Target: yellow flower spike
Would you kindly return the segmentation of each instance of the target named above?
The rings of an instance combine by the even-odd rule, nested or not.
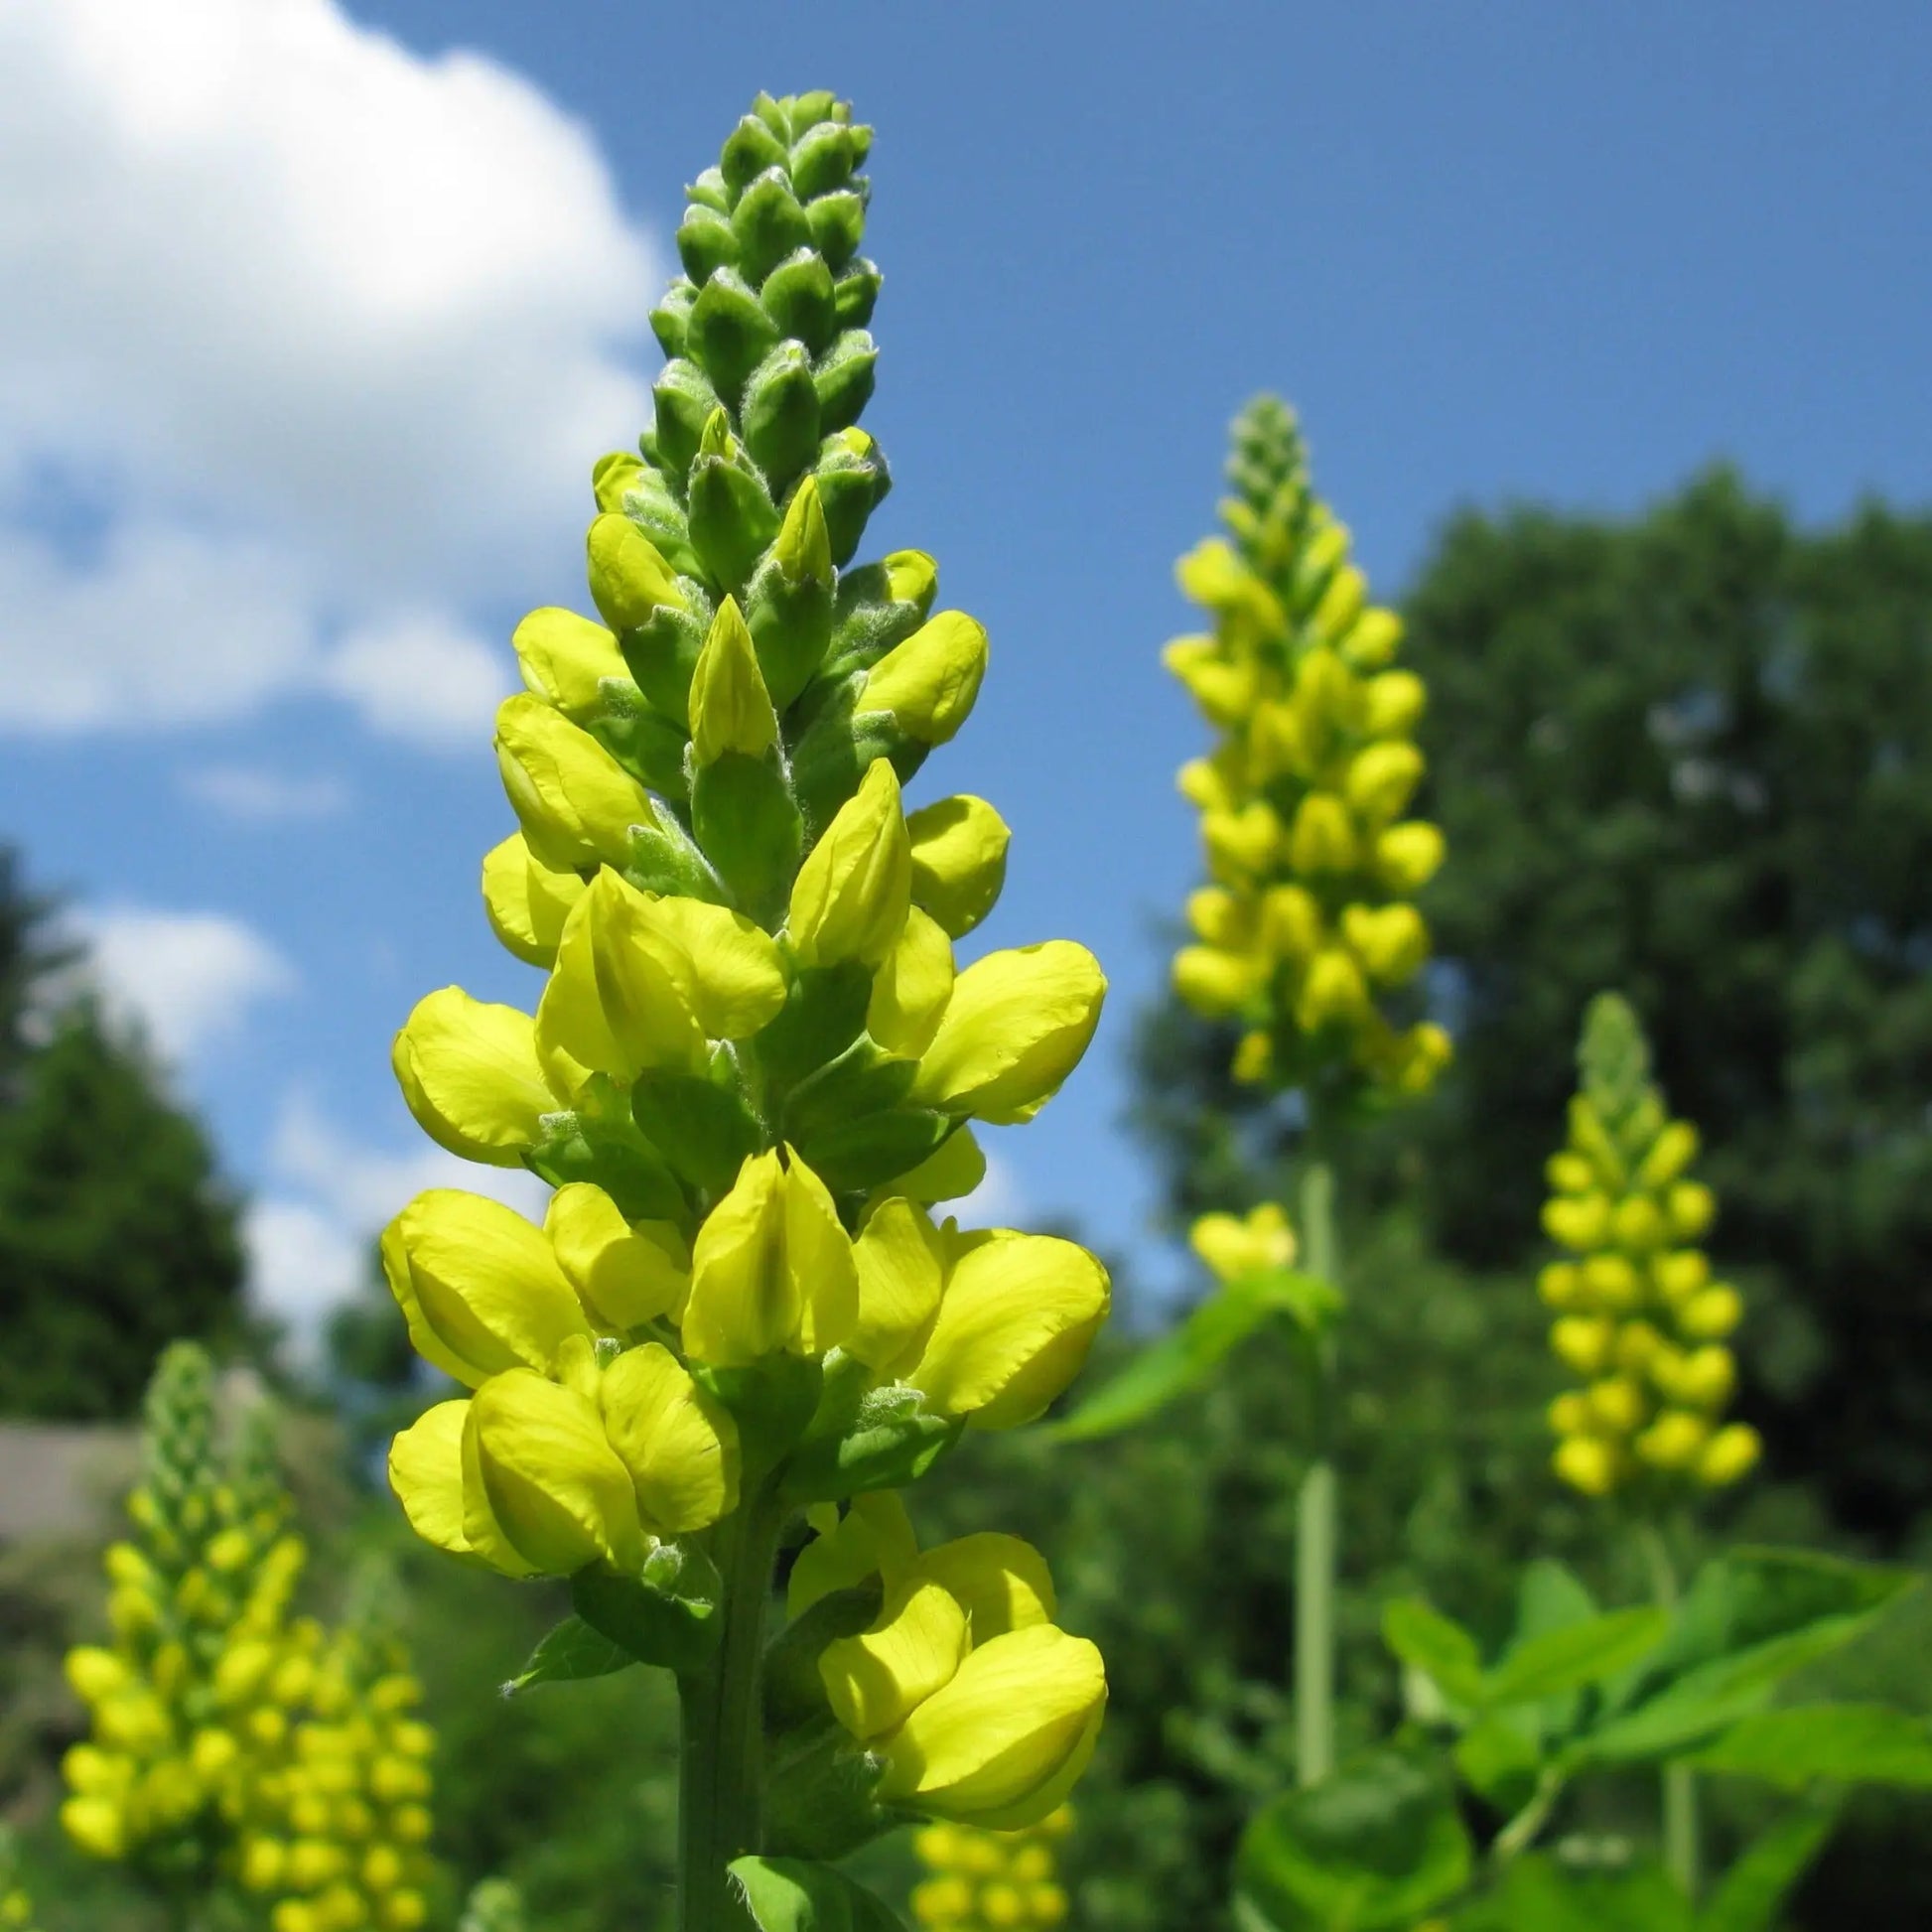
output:
[[[874,759],[854,795],[842,805],[800,868],[790,895],[785,935],[800,965],[834,965],[853,958],[876,967],[894,950],[910,908],[911,853],[898,782],[889,759]]]
[[[975,1647],[1011,1631],[1053,1622],[1057,1600],[1047,1566],[1037,1550],[1017,1537],[984,1531],[939,1546],[917,1558],[917,1574],[942,1586],[964,1610]]]
[[[728,596],[719,607],[697,660],[691,685],[690,706],[693,753],[699,765],[710,765],[728,751],[759,759],[778,741],[777,719],[759,664],[751,635],[736,601]]]
[[[534,1021],[512,1008],[479,1002],[457,987],[447,987],[424,997],[411,1012],[392,1047],[392,1066],[412,1115],[433,1141],[450,1152],[490,1166],[519,1167],[523,1151],[542,1138],[541,1118],[563,1104],[547,1082],[537,1054]]]
[[[918,1554],[914,1533],[899,1496],[895,1491],[877,1491],[856,1496],[846,1514],[807,1543],[793,1564],[786,1589],[786,1614],[795,1619],[832,1591],[857,1586],[872,1576],[879,1576],[891,1589],[909,1574]]]
[[[668,1349],[653,1342],[621,1354],[602,1373],[599,1398],[607,1439],[630,1474],[644,1529],[665,1538],[710,1526],[737,1506],[740,1464],[737,1428],[729,1412],[707,1395]]]
[[[535,1024],[535,1047],[547,1076],[559,1087],[575,1092],[590,1072],[605,1072],[627,1082],[645,1067],[665,1066],[693,1072],[703,1066],[706,1035],[686,996],[689,963],[653,911],[654,902],[608,869],[599,873],[565,921],[556,964],[540,1001]]]
[[[858,1319],[845,1348],[870,1367],[881,1370],[897,1357],[930,1322],[940,1304],[944,1280],[944,1256],[941,1240],[928,1215],[914,1200],[896,1195],[878,1202],[852,1245],[858,1284]]]
[[[438,1403],[391,1440],[387,1465],[390,1483],[414,1531],[427,1542],[456,1556],[478,1556],[466,1531],[464,1445],[470,1403],[466,1398]]]
[[[501,1370],[521,1366],[552,1374],[565,1336],[591,1334],[577,1296],[543,1234],[513,1210],[491,1199],[453,1189],[432,1189],[418,1195],[390,1224],[381,1241],[382,1263],[418,1353],[472,1389]]]
[[[971,1648],[967,1612],[941,1584],[915,1572],[889,1591],[879,1617],[868,1631],[829,1643],[819,1657],[819,1674],[835,1717],[855,1736],[866,1742],[897,1727],[918,1705],[951,1680]]]
[[[638,527],[626,516],[607,510],[592,521],[586,539],[589,588],[602,617],[615,632],[632,629],[647,624],[658,606],[682,606],[684,601],[670,567]]]
[[[844,1342],[858,1321],[859,1288],[852,1248],[825,1185],[799,1158],[788,1150],[749,1157],[731,1190],[711,1211],[694,1242],[691,1292],[682,1317],[682,1342],[690,1356],[714,1366],[743,1366],[783,1348],[815,1353]]]
[[[527,690],[578,724],[587,724],[607,708],[606,680],[631,685],[631,677],[612,630],[564,609],[547,608],[530,613],[516,625],[511,642]]]
[[[943,612],[929,619],[919,629],[881,658],[871,670],[857,704],[861,713],[891,713],[905,734],[925,746],[944,745],[960,730],[973,708],[986,667],[988,648],[985,629],[962,612]]]
[[[951,1236],[952,1253],[937,1316],[912,1359],[894,1364],[897,1378],[920,1390],[936,1413],[968,1417],[977,1428],[1009,1428],[1037,1418],[1077,1373],[1110,1308],[1110,1283],[1105,1268],[1083,1248],[1062,1239],[1002,1230]]]
[[[912,900],[956,940],[983,921],[997,900],[1005,881],[1010,840],[1010,828],[992,805],[977,796],[963,795],[937,800],[908,815],[906,825],[910,844]]]
[[[918,1063],[910,1094],[914,1102],[1002,1125],[1030,1120],[1057,1089],[1083,1055],[1099,1020],[1107,982],[1091,952],[1072,941],[1054,940],[987,955],[959,974],[935,1035]]]
[[[1036,1823],[1060,1803],[1089,1760],[1105,1710],[1106,1682],[1100,1654],[1092,1644],[1047,1624],[1010,1632],[972,1650],[950,1681],[928,1698],[879,1746],[887,1763],[879,1794],[941,1818],[1009,1829]]]
[[[1263,1202],[1241,1217],[1218,1211],[1197,1217],[1189,1233],[1190,1246],[1220,1282],[1232,1282],[1266,1268],[1287,1268],[1294,1264],[1298,1245],[1283,1208],[1276,1202]]]
[[[517,958],[529,964],[546,967],[553,963],[565,918],[586,886],[576,871],[555,871],[538,862],[521,833],[514,834],[489,851],[483,863],[482,892],[492,934]]]
[[[690,1250],[676,1227],[666,1222],[629,1223],[604,1189],[580,1181],[563,1186],[553,1195],[543,1223],[558,1265],[592,1317],[619,1332],[679,1311],[689,1291]]]
[[[583,1395],[524,1369],[511,1369],[488,1380],[471,1400],[464,1434],[465,1535],[473,1549],[499,1567],[505,1545],[527,1573],[565,1576],[602,1561],[631,1575],[641,1567],[645,1549],[631,1474],[609,1443],[597,1406]]]
[[[589,732],[585,731],[539,697],[526,692],[504,700],[496,715],[496,747],[499,771],[507,796],[534,854],[554,869],[572,869],[604,861],[622,865],[629,852],[629,827],[652,821],[649,794]]]
[[[951,941],[941,925],[915,905],[909,909],[893,948],[876,971],[867,1013],[867,1031],[886,1052],[914,1059],[930,1045],[951,997],[956,976]]]

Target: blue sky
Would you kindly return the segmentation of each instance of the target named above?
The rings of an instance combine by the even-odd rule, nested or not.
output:
[[[1838,515],[1863,492],[1932,499],[1931,13],[1914,6],[1465,6],[621,8],[425,0],[338,9],[331,0],[182,0],[152,48],[106,0],[29,0],[0,33],[0,196],[41,218],[0,224],[0,829],[100,933],[109,978],[150,1015],[255,1210],[266,1288],[282,1308],[311,1311],[339,1287],[369,1224],[436,1172],[390,1090],[386,1041],[416,995],[448,981],[529,1004],[535,977],[493,949],[475,901],[475,863],[508,825],[486,747],[490,697],[509,686],[508,627],[530,606],[584,602],[578,560],[589,459],[633,437],[656,352],[642,327],[688,181],[759,89],[835,84],[878,129],[869,248],[887,272],[875,430],[897,477],[873,542],[934,551],[944,599],[988,624],[993,668],[971,728],[930,766],[930,786],[992,797],[1015,827],[1011,881],[988,941],[1077,936],[1101,955],[1115,989],[1091,1063],[1034,1127],[998,1140],[1007,1196],[1036,1215],[1071,1209],[1109,1244],[1144,1243],[1152,1188],[1121,1127],[1126,1027],[1165,969],[1150,932],[1191,883],[1193,834],[1170,775],[1199,737],[1157,652],[1184,622],[1171,561],[1210,526],[1227,416],[1260,386],[1290,395],[1377,589],[1396,595],[1451,507],[1525,498],[1626,510],[1724,455],[1812,519]]]

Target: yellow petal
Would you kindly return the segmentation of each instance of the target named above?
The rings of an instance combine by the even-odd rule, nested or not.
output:
[[[867,1031],[887,1052],[916,1058],[930,1043],[944,1015],[956,979],[951,944],[940,924],[916,906],[906,911],[895,945],[876,971],[867,1017]]]
[[[777,720],[757,659],[753,641],[736,602],[728,596],[719,608],[697,659],[690,692],[690,715],[694,755],[699,765],[708,765],[728,751],[757,758],[778,741]]]
[[[948,742],[964,724],[975,703],[987,662],[987,638],[983,627],[962,612],[943,612],[930,619],[910,636],[888,652],[871,670],[857,705],[860,712],[890,712],[905,734],[931,747]]]
[[[814,1536],[795,1559],[787,1584],[786,1604],[788,1618],[797,1618],[828,1593],[857,1586],[876,1574],[891,1587],[909,1572],[918,1554],[914,1534],[900,1497],[895,1491],[877,1491],[857,1496],[834,1528]]]
[[[900,1725],[912,1711],[952,1678],[969,1650],[967,1616],[961,1605],[939,1583],[914,1575],[890,1591],[877,1623],[859,1636],[833,1640],[820,1655],[819,1671],[835,1716],[852,1735],[867,1741]]]
[[[774,1151],[748,1158],[730,1191],[712,1208],[694,1242],[691,1292],[681,1320],[683,1346],[690,1357],[717,1366],[745,1365],[787,1345],[797,1332],[802,1309],[802,1288],[785,1262],[786,1187],[782,1163]]]
[[[1038,1551],[1021,1539],[987,1531],[949,1542],[923,1554],[918,1560],[917,1573],[942,1585],[967,1612],[975,1648],[1010,1631],[1051,1622],[1057,1605],[1048,1568]]]
[[[630,674],[611,630],[566,609],[544,608],[528,614],[516,627],[511,640],[526,688],[578,724],[587,722],[605,710],[607,699],[602,685],[607,678],[630,686]]]
[[[737,1428],[730,1414],[703,1391],[668,1349],[651,1342],[626,1352],[606,1368],[600,1383],[600,1403],[608,1441],[631,1475],[641,1522],[651,1532],[668,1538],[709,1526],[737,1506],[739,1461]]]
[[[986,1159],[969,1127],[958,1126],[938,1149],[916,1168],[898,1176],[891,1183],[893,1191],[926,1203],[956,1199],[972,1194],[986,1177]]]
[[[852,1245],[838,1217],[837,1207],[823,1181],[790,1148],[786,1149],[784,1235],[787,1266],[796,1279],[801,1312],[796,1346],[805,1354],[819,1354],[847,1343],[859,1318],[859,1286]]]
[[[544,1225],[562,1270],[591,1313],[612,1329],[624,1330],[680,1310],[689,1286],[688,1251],[676,1227],[666,1222],[627,1223],[615,1201],[598,1186],[582,1182],[565,1184],[552,1196]]]
[[[624,515],[609,512],[597,516],[588,529],[586,542],[589,584],[595,604],[614,630],[629,630],[648,622],[657,606],[683,602],[669,566],[641,530]]]
[[[643,896],[649,900],[651,922],[676,943],[688,964],[681,986],[704,1032],[713,1038],[740,1039],[752,1036],[768,1025],[786,1003],[788,984],[782,952],[775,941],[754,921],[729,908],[693,898]]]
[[[541,1117],[562,1105],[546,1081],[537,1055],[534,1025],[529,1017],[509,1007],[480,1003],[455,986],[426,995],[413,1010],[393,1043],[392,1064],[412,1115],[435,1142],[458,1156],[496,1166],[520,1167],[522,1152],[542,1138]]]
[[[493,933],[513,955],[529,964],[548,967],[554,960],[565,917],[586,887],[576,871],[554,871],[538,862],[520,832],[491,849],[483,863],[482,890],[487,917]]]
[[[922,1208],[908,1198],[893,1196],[878,1203],[852,1247],[858,1278],[858,1323],[844,1346],[873,1369],[885,1369],[921,1333],[939,1307],[943,1282],[943,1259],[938,1235]]]
[[[906,821],[910,841],[912,897],[952,938],[960,938],[989,913],[1004,885],[1010,838],[1009,827],[990,803],[974,795],[961,795],[938,800],[911,814]]]
[[[388,1456],[389,1480],[414,1531],[426,1541],[452,1554],[467,1556],[474,1554],[464,1528],[463,1438],[469,1407],[468,1400],[459,1399],[436,1404],[392,1440]]]
[[[853,958],[875,966],[893,949],[910,903],[911,858],[898,781],[889,760],[875,758],[854,795],[841,806],[799,870],[790,897],[786,930],[788,942],[801,965],[832,965]]]
[[[505,700],[497,712],[495,739],[499,771],[508,797],[532,848],[544,862],[562,870],[604,860],[620,866],[628,858],[630,826],[652,822],[649,795],[599,741],[536,696],[524,692]]]

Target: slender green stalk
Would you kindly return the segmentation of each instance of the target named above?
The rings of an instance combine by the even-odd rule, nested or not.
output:
[[[1688,1898],[1695,1901],[1701,1885],[1701,1852],[1698,1796],[1695,1772],[1686,1764],[1667,1764],[1662,1771],[1662,1824],[1665,1866]],[[1665,1537],[1655,1523],[1645,1522],[1639,1527],[1639,1539],[1650,1576],[1653,1597],[1662,1608],[1675,1609],[1679,1596],[1677,1578]]]
[[[1552,1766],[1544,1770],[1530,1799],[1496,1836],[1490,1848],[1490,1859],[1499,1867],[1524,1852],[1534,1843],[1553,1812],[1566,1787],[1567,1778]]]
[[[747,1498],[740,1510],[720,1524],[715,1556],[722,1579],[720,1643],[708,1669],[681,1677],[679,1932],[748,1932],[754,1922],[736,1898],[727,1868],[736,1858],[759,1850],[761,1810],[759,1779],[763,1630],[781,1510],[768,1493]]]
[[[1338,1520],[1337,1476],[1331,1457],[1334,1357],[1332,1341],[1324,1338],[1317,1346],[1312,1375],[1312,1459],[1304,1477],[1298,1498],[1297,1526],[1294,1680],[1295,1684],[1298,1781],[1305,1787],[1328,1775],[1334,1761],[1335,1601]],[[1332,1284],[1336,1279],[1338,1256],[1334,1224],[1334,1179],[1329,1164],[1316,1160],[1310,1164],[1302,1179],[1300,1213],[1304,1255],[1309,1272]]]

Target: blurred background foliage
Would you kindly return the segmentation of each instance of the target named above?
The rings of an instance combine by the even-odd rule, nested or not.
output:
[[[1643,1595],[1602,1518],[1550,1477],[1544,1405],[1560,1383],[1534,1291],[1543,1160],[1560,1142],[1578,1018],[1590,993],[1619,986],[1642,1012],[1674,1110],[1700,1123],[1724,1209],[1711,1251],[1747,1293],[1742,1412],[1767,1438],[1767,1469],[1706,1517],[1708,1539],[1794,1542],[1932,1567],[1932,522],[1868,505],[1839,528],[1812,534],[1721,470],[1632,520],[1519,509],[1454,518],[1411,591],[1409,657],[1431,687],[1429,811],[1449,830],[1452,858],[1428,898],[1441,949],[1432,992],[1458,1040],[1457,1064],[1430,1104],[1381,1122],[1360,1146],[1344,1341],[1344,1748],[1384,1733],[1399,1716],[1397,1676],[1376,1635],[1383,1600],[1418,1593],[1499,1641],[1525,1560],[1560,1555],[1612,1601]],[[1054,1563],[1065,1622],[1102,1643],[1114,1691],[1106,1732],[1063,1863],[1078,1926],[1121,1932],[1225,1925],[1226,1870],[1246,1813],[1291,1778],[1289,1563],[1302,1390],[1288,1340],[1264,1334],[1203,1393],[1105,1447],[1057,1449],[1034,1434],[972,1440],[914,1498],[922,1540],[997,1525],[1035,1540]],[[531,1927],[566,1932],[668,1924],[675,1714],[667,1688],[641,1672],[504,1701],[493,1693],[561,1608],[555,1593],[466,1572],[412,1546],[378,1480],[387,1433],[426,1402],[393,1308],[373,1277],[366,1299],[337,1315],[322,1365],[285,1382],[291,1469],[319,1543],[318,1590],[372,1545],[398,1560],[440,1750],[440,1848],[465,1881],[502,1871],[527,1890]],[[235,1207],[143,1052],[70,986],[73,963],[11,862],[0,893],[0,1415],[82,1419],[130,1415],[158,1344],[178,1332],[260,1354],[239,1308]],[[78,1726],[55,1669],[64,1642],[96,1626],[93,1545],[0,1549],[0,1807],[20,1824],[46,1926],[136,1932],[139,1907],[63,1848],[49,1826],[54,1759]],[[1206,1206],[1242,1207],[1282,1189],[1294,1128],[1225,1080],[1228,1039],[1170,1003],[1139,1027],[1135,1126],[1161,1170],[1175,1230]],[[1932,1851],[1922,1802],[1862,1798],[1797,1903],[1794,1926],[1932,1924]],[[1932,1614],[1924,1593],[1800,1689],[1932,1709]],[[1136,1292],[1133,1256],[1114,1256],[1124,1315],[1089,1375],[1096,1381],[1177,1311]],[[1641,1781],[1592,1787],[1568,1827],[1644,1829],[1655,1797]],[[1745,1792],[1709,1781],[1718,1853],[1763,1821]],[[915,1874],[904,1844],[868,1853],[869,1876],[901,1898]]]

